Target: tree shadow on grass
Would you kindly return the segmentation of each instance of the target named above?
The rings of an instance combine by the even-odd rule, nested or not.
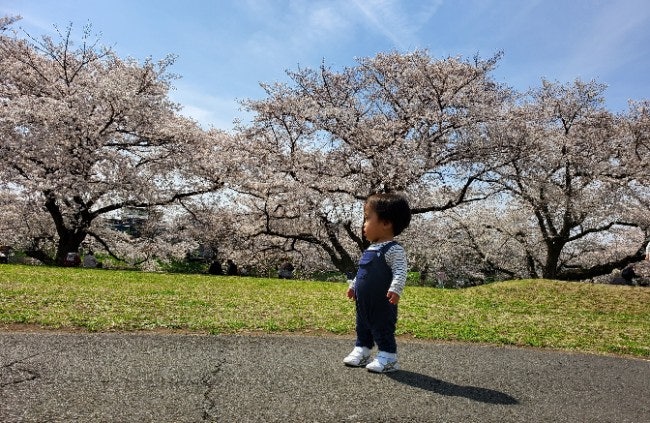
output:
[[[386,376],[400,383],[446,396],[452,396],[463,397],[472,400],[485,403],[507,405],[515,405],[520,403],[517,399],[505,393],[490,389],[471,386],[462,386],[447,382],[422,374],[401,370],[393,373],[387,373]]]

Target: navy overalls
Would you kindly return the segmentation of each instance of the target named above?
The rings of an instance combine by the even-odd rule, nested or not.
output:
[[[392,281],[393,276],[392,271],[385,259],[385,253],[397,242],[391,241],[377,250],[365,250],[359,262],[359,267],[356,277],[355,289],[356,301],[356,327],[357,337],[356,346],[372,348],[376,342],[379,350],[390,353],[396,353],[395,331],[397,319],[397,305],[391,304],[386,296]]]

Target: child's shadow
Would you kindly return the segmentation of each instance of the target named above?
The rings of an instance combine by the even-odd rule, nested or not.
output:
[[[400,371],[385,374],[390,378],[401,383],[417,388],[429,391],[446,396],[454,396],[467,398],[476,401],[493,404],[512,405],[520,404],[517,399],[505,393],[495,390],[470,386],[462,386],[439,380],[429,376],[412,372],[400,370]]]

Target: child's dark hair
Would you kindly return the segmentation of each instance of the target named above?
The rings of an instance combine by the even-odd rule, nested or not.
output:
[[[400,234],[409,226],[411,219],[411,211],[407,200],[401,195],[394,193],[380,193],[372,195],[367,198],[365,204],[373,210],[374,210],[380,220],[392,223],[393,233],[396,236]]]

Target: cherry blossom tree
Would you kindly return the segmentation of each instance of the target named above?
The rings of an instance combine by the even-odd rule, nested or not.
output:
[[[265,85],[268,99],[246,103],[257,114],[253,125],[242,129],[241,164],[247,173],[231,186],[241,194],[240,201],[250,220],[249,235],[267,238],[288,252],[308,243],[325,252],[335,267],[343,271],[351,269],[364,242],[360,232],[361,201],[372,191],[404,191],[410,198],[416,214],[413,228],[435,228],[416,234],[407,231],[403,238],[409,246],[418,268],[434,271],[458,264],[453,273],[473,277],[470,273],[506,277],[538,277],[582,279],[604,274],[638,259],[641,247],[647,240],[647,200],[647,103],[636,103],[629,114],[614,115],[602,107],[604,86],[595,82],[562,85],[542,80],[542,87],[521,96],[495,84],[489,77],[497,58],[486,61],[432,60],[424,51],[410,54],[384,54],[360,61],[359,66],[335,72],[323,66],[318,70],[304,69],[291,73],[292,84]]]
[[[167,72],[174,60],[171,56],[157,62],[149,58],[141,63],[133,59],[121,59],[111,49],[100,46],[98,40],[92,41],[90,28],[86,28],[77,46],[70,25],[56,40],[48,36],[38,39],[5,32],[0,37],[0,132],[1,190],[20,199],[15,206],[30,205],[29,215],[24,213],[23,235],[32,239],[22,239],[27,254],[46,263],[62,263],[67,252],[76,251],[88,236],[112,253],[103,218],[131,206],[151,210],[206,192],[213,192],[223,185],[219,173],[214,173],[220,159],[209,154],[216,136],[207,136],[196,123],[179,115],[179,106],[169,101],[168,94],[174,76]],[[5,17],[4,28],[13,20]],[[43,215],[48,216],[49,224],[44,224]],[[26,216],[33,216],[37,223]]]
[[[637,218],[634,208],[640,205],[633,198],[647,198],[647,190],[635,185],[639,175],[639,165],[628,166],[635,148],[627,139],[625,126],[626,116],[616,116],[604,109],[602,96],[604,86],[595,82],[577,82],[563,85],[546,81],[525,100],[508,111],[507,118],[489,127],[488,136],[509,147],[509,160],[481,179],[501,188],[504,194],[497,209],[502,210],[498,219],[485,219],[471,231],[477,240],[474,250],[484,255],[494,248],[494,239],[517,244],[525,259],[527,276],[566,279],[585,279],[608,273],[640,259],[645,230],[647,239],[647,224]],[[512,249],[506,249],[505,254],[512,257]],[[642,145],[639,131],[636,138]]]
[[[631,204],[630,212],[645,230],[646,240],[650,241],[650,200],[650,173],[648,169],[650,162],[650,100],[630,102],[629,111],[619,119],[623,128],[622,147],[617,153],[616,159],[620,161],[622,167],[626,169],[625,178],[618,178],[629,188],[630,196],[629,200]]]
[[[434,60],[424,50],[406,54],[392,53],[359,60],[359,65],[336,72],[323,65],[317,70],[303,68],[289,74],[293,83],[263,85],[267,99],[246,102],[246,106],[255,114],[253,124],[241,128],[240,161],[245,173],[229,186],[240,194],[240,205],[250,218],[249,236],[271,238],[286,251],[293,251],[305,244],[315,246],[328,256],[333,266],[342,271],[352,271],[364,242],[360,229],[362,201],[372,192],[397,191],[407,193],[415,214],[445,210],[489,196],[488,186],[476,190],[479,179],[488,169],[476,157],[494,152],[489,140],[481,135],[510,92],[493,81],[490,74],[498,59],[468,61],[457,58]]]

